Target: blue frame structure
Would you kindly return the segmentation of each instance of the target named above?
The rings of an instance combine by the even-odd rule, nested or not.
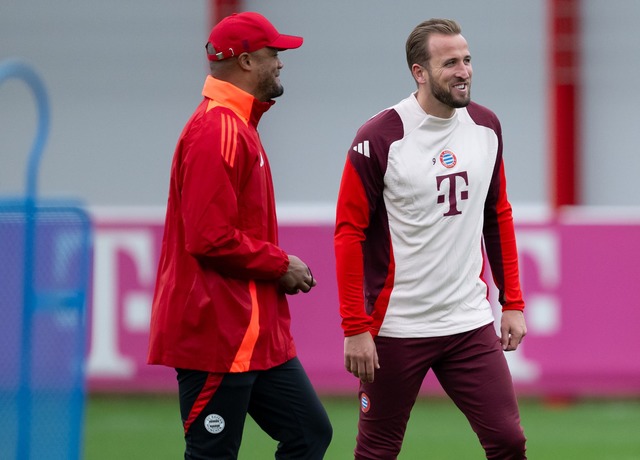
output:
[[[11,78],[22,80],[31,90],[35,98],[38,114],[37,130],[28,158],[25,197],[0,200],[0,312],[6,320],[0,327],[0,343],[5,347],[0,362],[8,376],[0,379],[0,422],[3,426],[0,443],[5,454],[17,459],[77,459],[81,457],[85,394],[85,356],[87,295],[91,269],[91,225],[89,217],[77,201],[39,200],[37,186],[38,172],[49,131],[50,109],[44,84],[33,69],[21,60],[11,59],[0,63],[0,84]]]

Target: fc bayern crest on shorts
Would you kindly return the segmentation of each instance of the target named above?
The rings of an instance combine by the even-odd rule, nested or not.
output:
[[[362,393],[360,397],[361,409],[363,413],[367,413],[370,409],[370,401],[368,395],[365,394],[367,393]]]
[[[225,427],[225,423],[224,418],[217,414],[210,414],[205,418],[204,423],[206,430],[213,434],[217,434],[223,431]]]
[[[442,165],[446,167],[447,168],[451,168],[455,166],[457,162],[457,159],[455,155],[452,151],[448,150],[443,150],[440,154],[439,158]]]

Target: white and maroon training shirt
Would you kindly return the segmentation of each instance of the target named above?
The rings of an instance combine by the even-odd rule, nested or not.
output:
[[[484,242],[503,309],[523,310],[524,306],[519,282],[518,261],[511,207],[507,198],[502,156],[501,124],[493,112],[474,102],[456,111],[452,118],[442,119],[428,115],[419,105],[414,94],[378,114],[360,128],[349,151],[342,178],[337,205],[335,240],[338,286],[342,324],[346,337],[370,330],[375,335],[406,338],[444,336],[472,330],[494,320],[487,296],[487,285],[482,278]]]

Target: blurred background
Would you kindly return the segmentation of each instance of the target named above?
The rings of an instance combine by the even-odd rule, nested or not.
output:
[[[366,119],[415,90],[405,59],[404,44],[409,31],[422,20],[431,17],[453,17],[461,23],[473,57],[473,99],[497,112],[503,125],[510,197],[515,204],[545,205],[551,202],[550,141],[552,90],[550,1],[515,2],[507,0],[404,1],[399,5],[373,0],[338,1],[276,0],[270,2],[198,0],[183,2],[164,0],[62,2],[1,0],[0,5],[0,57],[21,57],[31,62],[45,78],[52,105],[52,132],[39,179],[43,193],[80,195],[89,205],[165,206],[170,162],[177,137],[196,104],[208,69],[203,50],[218,4],[239,4],[238,8],[263,12],[278,28],[306,38],[302,49],[282,53],[285,94],[264,120],[260,130],[273,163],[279,203],[334,203],[344,158],[356,130]],[[640,19],[640,4],[632,0],[581,0],[576,43],[579,54],[574,77],[569,83],[576,86],[579,159],[577,170],[579,205],[640,206],[640,195],[633,190],[640,162],[632,147],[640,143],[634,105],[639,97],[633,86],[640,36],[633,27]],[[24,159],[33,131],[33,107],[19,83],[2,85],[0,193],[11,192],[21,187]]]
[[[616,403],[606,424],[621,423],[618,432],[640,424],[640,338],[632,331],[640,322],[640,165],[636,83],[638,70],[640,3],[634,0],[534,0],[522,3],[509,0],[388,1],[232,0],[28,1],[0,0],[0,61],[18,57],[38,71],[48,92],[52,122],[38,177],[40,196],[77,198],[85,205],[93,224],[92,265],[87,325],[86,382],[89,398],[86,424],[87,458],[108,458],[105,436],[123,436],[116,428],[139,429],[151,418],[163,420],[176,444],[154,455],[147,444],[129,458],[177,458],[181,444],[176,402],[171,399],[163,415],[144,415],[138,421],[130,411],[141,400],[156,408],[163,405],[154,399],[175,393],[175,379],[172,370],[146,366],[147,331],[173,151],[183,126],[199,102],[208,67],[203,48],[211,28],[222,16],[241,9],[262,12],[283,33],[304,36],[303,47],[282,53],[284,94],[260,122],[260,133],[272,166],[284,249],[308,261],[323,288],[291,301],[294,331],[300,355],[317,389],[325,399],[355,395],[356,384],[342,369],[342,339],[337,308],[332,242],[334,206],[346,153],[360,124],[416,90],[403,53],[410,29],[429,17],[449,17],[459,21],[473,57],[472,99],[496,112],[502,123],[508,190],[516,221],[529,334],[522,349],[508,357],[519,394],[566,408],[587,397]],[[23,194],[28,153],[36,130],[37,110],[28,88],[19,80],[6,80],[0,87],[0,197]],[[587,440],[567,437],[568,458],[603,458]],[[571,423],[534,405],[528,414],[542,411],[540,426],[565,426]],[[628,448],[614,458],[640,458],[639,441],[615,442]],[[355,421],[345,427],[347,451],[333,450],[333,458],[349,458]],[[423,397],[437,399],[443,396],[435,380],[427,379]],[[104,411],[120,407],[111,426],[97,426],[97,421],[110,419]],[[477,458],[473,451],[444,454],[440,458]],[[577,416],[602,428],[605,421]],[[272,458],[272,454],[246,454],[246,458]],[[540,458],[562,458],[545,455],[532,436]],[[122,407],[108,398],[124,397]],[[593,413],[607,411],[598,405]]]

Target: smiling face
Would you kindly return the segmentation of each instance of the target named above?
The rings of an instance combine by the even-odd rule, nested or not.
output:
[[[419,85],[418,92],[418,100],[427,113],[442,118],[448,118],[452,116],[456,108],[466,107],[470,101],[470,92],[472,72],[471,59],[467,43],[463,36],[459,34],[454,35],[434,34],[429,37],[428,46],[430,58],[424,67],[415,63],[413,67],[414,76]]]

